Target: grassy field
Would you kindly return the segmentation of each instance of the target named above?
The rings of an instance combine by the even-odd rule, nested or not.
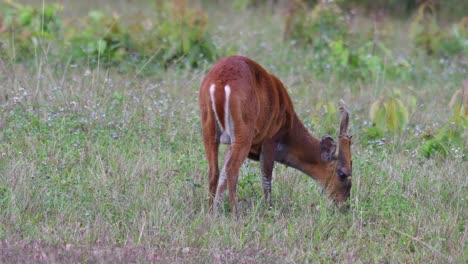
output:
[[[420,56],[413,60],[418,73],[412,80],[391,80],[381,76],[363,81],[343,78],[332,70],[326,74],[314,72],[311,50],[299,48],[282,40],[283,19],[281,12],[250,8],[240,14],[227,8],[210,7],[207,11],[210,30],[217,45],[231,47],[232,52],[249,56],[263,65],[283,81],[293,99],[297,113],[315,135],[320,136],[327,131],[321,124],[321,113],[315,106],[321,102],[345,102],[351,114],[350,132],[353,136],[353,186],[349,211],[341,212],[331,205],[314,181],[296,170],[277,165],[274,172],[271,210],[264,205],[259,164],[248,160],[242,168],[238,186],[239,218],[235,221],[230,216],[228,199],[224,200],[224,211],[218,218],[208,214],[207,166],[202,145],[198,103],[198,87],[211,64],[207,63],[195,70],[174,66],[167,69],[149,68],[142,75],[139,68],[93,68],[73,63],[50,63],[42,52],[29,62],[15,63],[3,60],[0,64],[0,262],[59,262],[266,263],[332,263],[466,263],[468,259],[467,148],[465,144],[451,148],[448,155],[436,155],[428,159],[419,153],[421,142],[417,135],[435,130],[448,120],[454,111],[448,105],[452,95],[468,80],[466,70],[449,63]],[[383,93],[396,88],[416,98],[417,104],[404,131],[370,142],[365,138],[365,130],[369,125],[369,107]],[[406,28],[402,26],[391,47],[404,53],[408,43],[404,36]],[[125,8],[125,1],[119,1],[118,8]],[[405,22],[389,21],[397,26]],[[72,13],[65,3],[65,13]]]

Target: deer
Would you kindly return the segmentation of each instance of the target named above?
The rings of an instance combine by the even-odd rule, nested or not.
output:
[[[341,119],[339,135],[337,142],[329,135],[325,135],[320,139],[311,134],[298,117],[294,109],[292,101],[282,82],[275,76],[269,73],[259,64],[253,60],[243,56],[229,56],[216,61],[203,80],[199,92],[199,102],[203,141],[208,167],[209,210],[217,212],[224,192],[228,189],[231,214],[237,215],[236,189],[241,166],[246,159],[259,161],[265,202],[271,207],[272,173],[276,162],[297,169],[315,180],[337,205],[345,204],[350,195],[352,174],[351,136],[347,134],[349,119],[348,111],[344,107],[340,107]],[[220,144],[227,144],[221,174],[219,169],[218,158]]]

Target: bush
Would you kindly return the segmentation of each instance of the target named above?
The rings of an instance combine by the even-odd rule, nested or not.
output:
[[[430,2],[436,12],[440,13],[444,20],[455,21],[460,19],[466,16],[466,10],[468,10],[468,2],[459,0],[334,0],[339,2],[340,6],[347,9],[351,9],[357,7],[364,9],[368,13],[383,11],[387,14],[396,17],[405,18],[412,15],[418,8],[418,4]]]
[[[122,61],[128,57],[129,52],[132,48],[132,42],[128,34],[117,15],[109,16],[104,15],[102,12],[95,10],[89,12],[88,16],[85,20],[84,18],[82,27],[73,27],[68,30],[66,36],[72,52],[71,53],[75,59],[88,59],[92,64],[96,64],[98,61],[105,63],[117,63]]]
[[[457,158],[466,158],[467,148],[467,144],[468,116],[466,115],[468,106],[466,102],[468,94],[462,90],[462,99],[459,103],[451,103],[448,105],[452,105],[453,114],[446,123],[439,130],[434,133],[427,133],[422,137],[424,141],[420,148],[420,153],[424,156],[428,158],[438,154],[444,157],[451,155]],[[454,102],[457,92],[451,100]]]
[[[313,49],[313,61],[311,66],[320,73],[325,73],[329,72],[347,78],[354,80],[358,79],[365,80],[376,78],[381,75],[385,75],[386,77],[408,79],[411,75],[411,64],[403,59],[396,60],[388,49],[376,37],[369,40],[358,47],[350,47],[349,43],[353,38],[348,29],[348,26],[344,14],[336,3],[332,2],[321,2],[315,6],[311,12],[307,12],[307,6],[304,1],[296,0],[291,6],[286,21],[285,39],[290,39],[298,45]]]
[[[313,124],[315,128],[321,129],[320,133],[325,134],[334,135],[336,131],[336,115],[338,112],[333,102],[319,101],[315,106],[315,111],[312,117]]]
[[[48,4],[39,9],[11,1],[4,1],[9,7],[5,8],[2,13],[2,17],[0,27],[0,39],[4,45],[0,52],[0,56],[15,60],[22,60],[28,58],[33,57],[39,47],[43,47],[45,43],[58,39],[61,33],[62,19],[58,16],[63,7],[58,4]]]
[[[452,25],[451,29],[447,33],[442,36],[440,43],[440,48],[439,52],[442,56],[451,57],[461,55],[461,56],[466,55],[465,51],[467,50],[468,42],[468,17],[465,17],[457,24]]]
[[[400,77],[401,72],[397,72],[393,63],[393,58],[391,54],[382,43],[369,42],[356,49],[351,49],[342,41],[334,41],[330,43],[330,50],[326,60],[328,64],[333,71],[341,76],[347,77],[351,79],[358,79],[367,80],[375,78],[383,74],[389,74],[395,72],[395,77]]]
[[[301,44],[311,45],[316,50],[328,47],[331,41],[336,40],[346,40],[348,33],[348,26],[342,11],[336,3],[332,2],[319,2],[309,13],[306,2],[300,0],[296,0],[292,2],[287,15],[284,38],[293,40]]]
[[[446,57],[452,57],[463,54],[467,45],[466,40],[468,37],[468,18],[464,18],[457,24],[452,25],[451,30],[441,29],[437,21],[436,14],[436,9],[431,2],[423,2],[420,6],[410,25],[410,35],[416,47],[420,48],[425,51],[428,55],[438,55]]]
[[[145,58],[149,58],[153,57],[165,67],[174,63],[178,63],[182,57],[189,67],[197,67],[204,62],[209,62],[213,61],[218,57],[218,53],[207,30],[207,17],[202,9],[188,7],[186,1],[180,0],[175,1],[171,4],[165,3],[155,19],[147,18],[140,23],[131,25],[131,36],[135,41],[137,48]]]
[[[416,99],[412,96],[407,94],[403,96],[399,89],[393,89],[389,95],[383,96],[371,104],[369,111],[369,116],[372,122],[372,127],[367,128],[365,132],[365,137],[367,140],[378,139],[388,132],[393,133],[401,132],[406,126],[408,122],[409,113],[413,110],[416,105]],[[403,98],[407,99],[405,104]]]
[[[347,8],[352,8],[358,6],[365,9],[368,13],[383,10],[388,13],[392,15],[399,16],[405,16],[409,15],[416,9],[418,0],[344,0],[339,2],[341,6]]]
[[[207,61],[210,62],[216,59],[218,52],[207,31],[207,17],[201,9],[190,8],[184,0],[180,0],[158,4],[158,16],[144,19],[138,18],[138,23],[125,25],[116,14],[109,16],[98,10],[89,11],[88,16],[78,22],[74,21],[73,25],[67,26],[62,39],[62,21],[58,14],[62,7],[57,4],[45,5],[41,9],[19,4],[11,1],[6,1],[9,7],[2,12],[2,18],[0,26],[0,40],[3,47],[0,51],[0,56],[15,59],[21,59],[34,58],[38,48],[46,43],[57,44],[55,50],[59,51],[61,56],[67,56],[71,54],[73,60],[87,60],[92,65],[100,64],[107,66],[118,64],[125,61],[137,63],[150,60],[162,66],[166,67],[171,64],[179,64],[183,61],[190,67],[197,67]],[[66,48],[62,48],[64,39]]]

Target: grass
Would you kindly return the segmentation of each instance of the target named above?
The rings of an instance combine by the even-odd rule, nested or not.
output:
[[[47,262],[65,262],[70,259],[82,262],[240,262],[292,263],[296,262],[433,263],[466,263],[468,254],[466,146],[460,146],[463,155],[425,159],[419,153],[416,131],[435,129],[452,114],[447,106],[450,97],[466,78],[464,74],[422,59],[415,61],[421,73],[413,81],[397,81],[378,78],[364,82],[345,80],[333,73],[317,76],[310,68],[310,51],[302,50],[281,41],[281,18],[277,13],[260,18],[251,10],[245,11],[240,20],[235,13],[224,10],[209,17],[217,45],[230,45],[238,53],[249,55],[283,80],[302,119],[317,136],[321,135],[327,130],[312,120],[321,114],[314,109],[317,102],[345,100],[350,111],[354,169],[351,209],[342,213],[329,204],[316,183],[298,171],[277,164],[274,174],[272,209],[267,209],[263,202],[258,163],[248,161],[242,168],[238,192],[240,216],[238,220],[231,220],[227,198],[224,204],[225,212],[216,218],[208,214],[207,167],[201,140],[198,106],[198,88],[209,65],[194,70],[172,67],[166,70],[150,69],[143,75],[136,75],[139,69],[90,69],[82,65],[48,62],[46,54],[38,54],[32,64],[2,61],[0,77],[2,117],[6,121],[0,131],[0,256],[3,261],[32,261],[35,256]],[[412,86],[419,105],[411,116],[407,130],[379,144],[364,141],[363,130],[369,121],[368,110],[371,103],[387,89]]]

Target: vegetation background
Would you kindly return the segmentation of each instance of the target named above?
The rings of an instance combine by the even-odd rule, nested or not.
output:
[[[467,156],[468,46],[468,2],[459,0],[433,1],[401,0],[384,1],[356,0],[348,1],[254,0],[146,1],[142,0],[26,1],[0,1],[0,262],[163,262],[304,263],[308,262],[373,263],[466,263],[468,259]],[[201,141],[198,107],[198,89],[204,75],[217,58],[239,53],[253,58],[283,81],[294,101],[296,112],[315,135],[336,134],[339,117],[337,110],[340,100],[350,111],[354,169],[350,211],[341,212],[331,205],[315,182],[298,171],[279,165],[275,168],[272,194],[273,206],[269,209],[263,202],[258,163],[247,161],[242,168],[238,191],[240,217],[236,221],[231,218],[227,201],[220,217],[208,214],[207,167]]]

